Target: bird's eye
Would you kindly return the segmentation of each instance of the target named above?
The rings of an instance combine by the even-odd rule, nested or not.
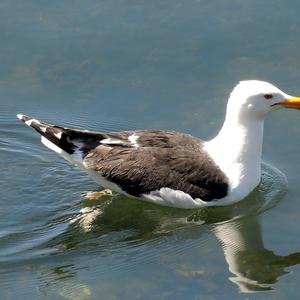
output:
[[[264,97],[266,99],[272,99],[273,97],[273,95],[271,94],[265,94]]]

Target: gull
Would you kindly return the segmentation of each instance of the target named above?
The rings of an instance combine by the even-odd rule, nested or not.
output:
[[[271,112],[283,108],[300,109],[300,98],[290,96],[268,82],[253,80],[239,82],[232,91],[228,100],[224,123],[215,138],[208,141],[186,134],[169,131],[155,130],[140,130],[116,132],[99,132],[67,128],[46,123],[22,114],[17,115],[19,119],[39,133],[43,144],[60,155],[65,159],[83,170],[101,186],[129,196],[160,205],[191,209],[206,206],[217,206],[233,204],[243,199],[261,182],[261,162],[264,122],[265,117]]]

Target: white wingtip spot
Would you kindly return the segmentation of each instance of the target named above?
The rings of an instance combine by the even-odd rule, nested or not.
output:
[[[54,133],[55,136],[59,139],[61,139],[62,135],[62,132],[57,132],[59,133]]]
[[[31,119],[26,121],[25,120],[25,124],[31,127],[31,126],[33,122],[39,125],[41,125],[40,121],[39,121],[35,119]]]
[[[25,116],[22,114],[17,114],[17,118],[21,120],[23,120],[21,119]]]
[[[31,119],[27,121],[25,121],[25,123],[26,125],[31,126],[31,125],[34,120],[35,119]]]

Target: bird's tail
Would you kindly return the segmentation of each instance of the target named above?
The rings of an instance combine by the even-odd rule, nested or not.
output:
[[[27,125],[37,131],[41,136],[41,142],[50,149],[54,151],[59,154],[67,160],[76,165],[82,168],[83,160],[89,149],[95,146],[99,141],[102,138],[100,133],[89,132],[67,128],[48,124],[35,119],[26,115],[18,114],[17,117]]]

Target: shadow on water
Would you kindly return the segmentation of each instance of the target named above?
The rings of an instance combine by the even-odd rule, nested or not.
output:
[[[62,234],[43,245],[43,247],[57,248],[56,255],[69,253],[74,251],[78,254],[82,254],[88,249],[89,253],[106,256],[112,253],[132,250],[134,254],[125,267],[129,268],[141,260],[146,260],[148,253],[140,249],[149,243],[154,244],[160,241],[165,237],[172,237],[176,235],[178,247],[183,247],[178,251],[185,251],[185,241],[193,239],[197,245],[199,238],[208,232],[213,233],[220,244],[231,275],[229,280],[236,284],[241,292],[267,291],[273,289],[272,285],[278,281],[279,277],[287,273],[286,268],[300,263],[300,252],[295,253],[285,256],[276,255],[273,251],[265,248],[262,236],[262,232],[258,215],[262,212],[274,206],[284,196],[286,189],[286,180],[283,174],[271,166],[264,164],[263,169],[263,179],[261,185],[246,199],[235,205],[224,207],[213,207],[196,210],[186,210],[162,207],[127,198],[116,194],[111,198],[93,202],[84,200],[80,214],[71,217],[69,228]],[[53,268],[53,274],[59,278],[74,277],[74,270],[67,267]],[[175,243],[172,243],[172,251],[177,251]]]

